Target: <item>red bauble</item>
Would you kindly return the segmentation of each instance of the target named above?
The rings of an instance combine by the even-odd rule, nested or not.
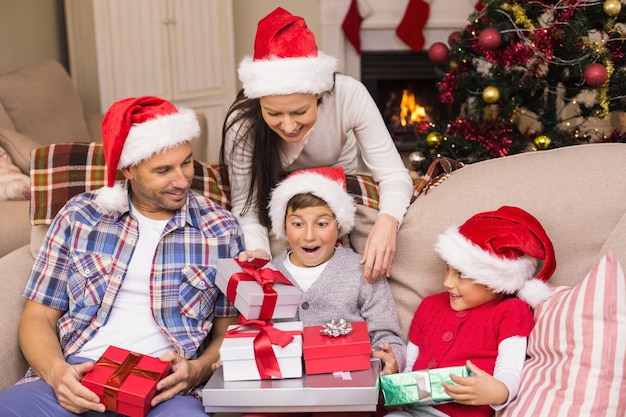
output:
[[[602,64],[598,63],[593,63],[586,67],[584,71],[584,78],[587,84],[592,87],[597,87],[603,84],[607,80],[608,76],[607,70]]]
[[[450,47],[455,47],[455,46],[460,44],[461,42],[461,32],[459,31],[454,31],[449,35],[448,39],[448,43]]]
[[[442,63],[448,60],[449,56],[449,50],[447,45],[442,42],[435,42],[430,46],[428,53],[429,59],[435,63]]]
[[[493,28],[486,28],[481,31],[478,37],[478,45],[486,49],[492,50],[497,48],[500,46],[502,39],[499,31]]]

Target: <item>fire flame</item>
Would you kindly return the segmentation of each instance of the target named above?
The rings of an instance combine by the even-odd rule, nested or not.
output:
[[[414,94],[410,92],[404,88],[400,104],[400,125],[405,126],[408,124],[415,124],[427,119],[427,115],[424,107],[416,103]]]

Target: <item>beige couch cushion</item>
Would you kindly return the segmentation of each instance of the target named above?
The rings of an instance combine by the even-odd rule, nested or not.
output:
[[[32,150],[41,146],[38,142],[13,130],[7,129],[2,129],[0,132],[0,147],[4,148],[10,156],[16,166],[25,174],[29,174],[30,158],[30,154]]]
[[[598,258],[598,253],[626,211],[624,200],[626,193],[626,144],[614,144],[581,145],[518,155],[471,164],[454,172],[449,178],[428,193],[417,198],[408,211],[398,236],[396,257],[390,282],[396,301],[403,331],[407,332],[415,309],[424,296],[444,290],[441,283],[445,265],[432,249],[437,236],[454,223],[459,225],[475,213],[496,209],[503,205],[519,206],[536,216],[543,225],[554,244],[558,267],[550,282],[555,285],[575,285],[587,273]],[[377,211],[359,207],[357,225],[351,235],[352,244],[360,253]]]
[[[0,102],[9,116],[16,131],[37,141],[43,145],[63,141],[89,141],[89,132],[84,117],[84,113],[81,101],[68,74],[61,64],[56,61],[47,61],[40,64],[28,66],[16,71],[0,76]]]

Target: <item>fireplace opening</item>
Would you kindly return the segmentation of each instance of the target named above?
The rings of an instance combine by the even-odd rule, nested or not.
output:
[[[437,72],[434,64],[428,57],[427,52],[399,51],[363,51],[361,55],[361,80],[374,99],[386,123],[398,150],[402,153],[415,151],[417,144],[417,137],[416,130],[424,127],[424,123],[432,122],[437,124],[446,123],[456,117],[459,109],[452,104],[439,102],[437,84],[441,77]],[[415,111],[419,116],[410,121],[404,113],[406,104],[412,104],[414,99]]]

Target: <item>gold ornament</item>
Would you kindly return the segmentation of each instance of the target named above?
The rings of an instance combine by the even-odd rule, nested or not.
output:
[[[609,16],[613,17],[617,16],[621,12],[621,8],[622,6],[620,1],[618,0],[606,0],[603,5],[603,9],[605,13]]]
[[[541,150],[545,150],[546,149],[550,146],[551,140],[547,135],[539,135],[541,136],[537,136],[534,140],[534,143],[537,148]]]
[[[426,142],[430,147],[434,149],[441,145],[443,139],[441,134],[437,132],[430,132],[426,137]]]
[[[498,88],[493,86],[489,86],[484,89],[482,93],[482,97],[485,102],[489,104],[493,104],[497,102],[500,98],[500,93]]]

